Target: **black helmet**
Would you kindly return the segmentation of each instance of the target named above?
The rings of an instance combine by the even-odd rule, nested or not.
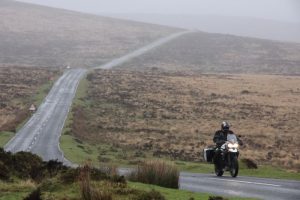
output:
[[[229,123],[225,121],[223,121],[221,125],[221,129],[224,131],[229,131],[230,127]]]

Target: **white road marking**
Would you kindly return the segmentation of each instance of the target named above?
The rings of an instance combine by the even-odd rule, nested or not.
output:
[[[219,180],[223,181],[234,182],[245,183],[250,184],[261,185],[270,186],[277,187],[281,187],[281,185],[270,184],[266,183],[254,182],[243,181],[235,180],[229,180],[218,178],[207,178],[210,179],[216,180],[221,181]]]

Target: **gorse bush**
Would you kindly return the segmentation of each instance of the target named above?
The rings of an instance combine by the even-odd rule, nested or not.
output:
[[[68,169],[63,170],[60,175],[60,179],[62,182],[67,184],[76,182],[78,180],[79,176],[79,170],[77,167],[76,169],[72,168],[68,168]]]
[[[29,152],[20,152],[13,154],[9,152],[5,152],[1,147],[0,150],[0,180],[8,180],[12,177],[17,177],[21,179],[31,179],[37,182],[41,182],[44,179],[48,177],[53,177],[57,175],[63,171],[69,169],[60,162],[56,160],[52,160],[47,162],[45,162],[38,156]]]
[[[25,196],[24,200],[42,200],[41,197],[41,192],[40,188],[38,188],[32,192],[26,197]]]
[[[1,166],[0,166],[4,171],[2,172],[3,174],[5,170],[9,170],[8,176],[12,176],[13,175],[17,177],[22,179],[26,179],[30,178],[34,180],[36,180],[41,179],[44,175],[44,164],[45,164],[39,156],[32,154],[28,152],[19,152],[15,154],[11,154],[10,152],[6,152],[2,149],[0,149],[0,158]],[[4,180],[8,178],[9,177],[0,176],[0,179]]]
[[[229,200],[221,196],[210,196],[208,200]]]
[[[144,192],[138,195],[135,200],[165,200],[165,197],[159,192],[155,190],[152,190],[148,192]]]
[[[29,178],[36,179],[41,177],[43,172],[43,163],[42,159],[38,156],[30,153],[28,152],[19,152],[13,155],[13,161],[14,165],[13,167],[16,172],[17,176],[24,179]]]
[[[112,200],[112,195],[110,192],[106,191],[104,191],[94,186],[91,182],[91,173],[93,170],[93,168],[88,164],[87,164],[80,168],[79,183],[81,195],[81,199],[84,200]]]
[[[55,176],[61,171],[67,169],[67,167],[62,164],[64,163],[57,161],[59,160],[51,160],[45,163],[45,167],[47,170],[50,176],[50,177],[54,177]]]
[[[8,167],[1,161],[0,162],[0,180],[9,180],[10,176],[10,171]]]
[[[164,187],[173,188],[178,188],[179,186],[179,171],[177,167],[173,164],[172,163],[163,161],[156,160],[154,161],[146,161],[138,166],[136,170],[135,170],[130,174],[129,179],[132,181],[140,182],[148,184],[152,184]]]

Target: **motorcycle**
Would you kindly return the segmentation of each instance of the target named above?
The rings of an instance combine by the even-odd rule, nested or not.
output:
[[[225,171],[229,171],[231,176],[235,178],[238,174],[239,170],[238,156],[239,158],[239,152],[238,147],[239,149],[239,144],[236,142],[232,141],[228,141],[219,148],[212,148],[204,149],[204,159],[208,162],[214,163],[215,173],[218,177],[223,175]]]
[[[238,175],[239,167],[238,159],[239,155],[239,150],[238,152],[239,144],[236,142],[232,141],[228,141],[220,147],[215,150],[217,153],[215,157],[214,155],[215,174],[218,176],[222,176],[224,172],[225,171],[229,171],[232,177],[236,177]]]

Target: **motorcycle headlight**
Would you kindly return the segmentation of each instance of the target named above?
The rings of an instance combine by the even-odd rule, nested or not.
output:
[[[228,148],[238,148],[238,144],[236,143],[233,144],[229,143],[228,146]]]

